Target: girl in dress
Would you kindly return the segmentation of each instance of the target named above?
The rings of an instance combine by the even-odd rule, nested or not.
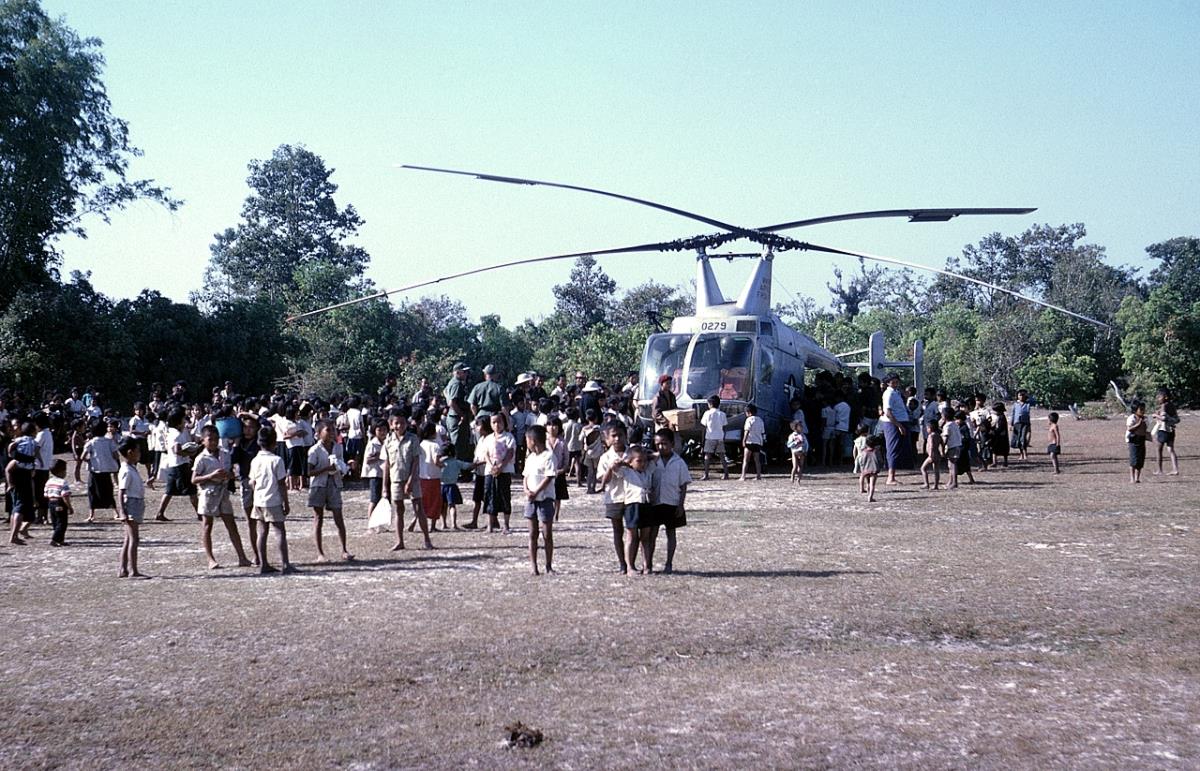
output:
[[[883,465],[881,456],[884,451],[884,436],[880,434],[867,437],[865,446],[859,456],[860,478],[860,492],[868,494],[868,502],[875,502],[875,492],[878,474]]]

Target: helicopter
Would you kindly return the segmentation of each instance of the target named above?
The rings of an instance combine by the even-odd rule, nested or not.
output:
[[[470,177],[484,181],[564,189],[613,198],[663,211],[717,228],[718,232],[661,242],[513,260],[457,272],[374,293],[288,318],[292,322],[343,307],[489,271],[559,260],[645,252],[694,252],[697,260],[695,315],[674,318],[669,331],[649,335],[644,348],[636,397],[639,421],[649,423],[662,376],[669,376],[679,409],[671,418],[683,440],[698,438],[702,429],[697,418],[711,396],[718,396],[722,410],[730,416],[727,438],[739,438],[747,405],[754,404],[771,438],[777,439],[785,433],[791,416],[790,400],[803,393],[806,370],[865,368],[875,377],[882,377],[885,368],[911,367],[919,385],[923,360],[923,343],[915,343],[912,361],[886,361],[882,331],[871,334],[867,348],[834,355],[810,337],[788,326],[772,309],[772,269],[777,253],[794,250],[846,256],[937,273],[992,289],[1102,327],[1105,323],[1053,304],[966,275],[913,262],[797,240],[780,232],[838,221],[906,216],[913,223],[944,222],[959,216],[1030,214],[1035,207],[891,209],[844,213],[747,228],[660,203],[618,193],[569,184],[434,167],[397,164],[397,168]],[[756,263],[739,296],[730,300],[723,295],[711,265],[712,258],[753,258]],[[738,240],[752,241],[761,248],[756,253],[712,254],[710,250]],[[866,361],[849,360],[866,353]]]

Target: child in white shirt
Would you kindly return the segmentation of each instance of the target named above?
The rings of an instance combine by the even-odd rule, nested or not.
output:
[[[140,459],[140,447],[136,440],[128,439],[122,443],[119,451],[123,461],[118,475],[119,503],[118,512],[124,523],[124,535],[121,552],[119,577],[146,578],[138,569],[138,548],[140,541],[139,529],[144,517],[145,508],[143,483],[137,469],[137,465]]]
[[[226,529],[237,554],[239,567],[247,567],[252,564],[246,557],[233,514],[233,509],[229,491],[229,484],[233,478],[231,454],[220,446],[219,431],[215,425],[207,424],[201,431],[201,440],[204,448],[194,461],[192,482],[198,487],[198,512],[202,519],[202,544],[210,570],[221,568],[213,553],[212,531],[216,518],[220,518]]]
[[[81,456],[76,462],[74,474],[76,482],[81,482],[81,466],[86,461],[89,470],[88,493],[89,514],[86,521],[90,523],[95,521],[95,513],[97,509],[115,509],[114,481],[120,465],[117,447],[106,435],[106,428],[103,423],[97,422],[91,428],[92,437],[84,446]]]
[[[262,427],[258,434],[259,451],[251,461],[248,480],[253,492],[253,503],[252,516],[263,523],[257,534],[260,560],[260,574],[278,572],[268,563],[267,538],[268,530],[273,528],[276,533],[282,569],[286,574],[295,571],[289,560],[285,523],[285,519],[290,510],[288,490],[284,483],[288,476],[288,471],[282,458],[275,454],[277,443],[275,430],[270,427]]]
[[[757,416],[757,407],[753,404],[746,404],[746,416],[743,431],[743,444],[744,454],[740,481],[746,481],[746,472],[752,459],[755,467],[756,480],[761,480],[761,461],[760,457],[765,440],[765,425],[762,419]]]
[[[725,449],[725,432],[729,417],[720,409],[720,400],[719,396],[714,395],[709,397],[708,402],[709,407],[702,416],[701,423],[705,430],[703,454],[703,473],[702,480],[709,480],[709,461],[714,455],[720,457],[723,471],[723,479],[729,479],[728,464]]]
[[[554,452],[547,447],[547,434],[545,426],[533,425],[526,429],[526,444],[527,452],[523,474],[523,487],[526,499],[524,515],[529,522],[529,550],[532,573],[538,575],[537,555],[539,532],[539,525],[545,541],[547,574],[552,573],[553,547],[552,529],[555,512],[555,501],[554,486],[559,470],[555,461]]]
[[[802,478],[808,445],[807,439],[802,431],[803,426],[797,420],[791,423],[792,431],[785,442],[791,456],[792,466],[790,481],[798,482]]]

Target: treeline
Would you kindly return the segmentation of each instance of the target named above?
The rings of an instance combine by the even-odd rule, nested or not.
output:
[[[439,383],[456,360],[497,364],[506,380],[529,368],[547,374],[576,369],[613,380],[637,365],[646,335],[692,307],[691,289],[648,282],[622,293],[591,257],[578,259],[567,282],[553,288],[556,310],[547,318],[505,328],[497,315],[471,321],[461,303],[445,295],[392,304],[378,299],[290,324],[294,314],[369,294],[375,289],[365,275],[370,256],[353,242],[363,222],[352,206],[338,204],[332,168],[304,146],[282,145],[268,159],[251,161],[240,221],[215,236],[202,288],[183,304],[148,289],[133,299],[115,300],[95,291],[87,273],[60,277],[57,239],[136,201],[152,201],[173,209],[183,204],[155,181],[127,179],[129,160],[140,152],[128,142],[128,126],[111,112],[103,84],[100,45],[46,15],[35,0],[1,0],[0,16],[0,276],[0,384],[38,400],[46,389],[93,385],[119,407],[145,395],[150,383],[186,379],[195,394],[231,378],[243,392],[260,393],[279,383],[313,394],[372,390],[391,372],[409,389],[423,376]],[[1103,247],[1087,242],[1084,225],[1036,226],[1018,235],[991,234],[948,261],[948,268],[1052,302],[1108,324],[1101,328],[965,282],[859,265],[853,274],[837,273],[828,310],[806,297],[777,310],[834,352],[860,348],[874,329],[884,329],[893,355],[903,356],[917,338],[926,342],[927,380],[962,394],[978,390],[1003,397],[1024,386],[1046,403],[1063,404],[1100,396],[1109,380],[1122,379],[1138,394],[1166,384],[1182,402],[1200,402],[1200,239],[1176,238],[1147,247],[1157,266],[1146,276],[1108,263]]]

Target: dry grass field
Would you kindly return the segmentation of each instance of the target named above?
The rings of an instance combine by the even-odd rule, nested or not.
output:
[[[196,523],[186,502],[172,504],[173,523],[146,523],[140,560],[151,581],[116,579],[120,529],[114,522],[72,526],[69,549],[51,549],[43,526],[28,547],[1,546],[0,766],[9,767],[633,767],[1197,767],[1200,763],[1200,442],[1197,415],[1187,415],[1180,431],[1184,475],[1128,484],[1120,420],[1064,422],[1065,474],[1054,478],[1043,455],[953,491],[921,491],[911,475],[868,505],[848,473],[815,473],[797,487],[778,474],[758,483],[695,482],[673,575],[620,576],[597,498],[578,495],[563,506],[554,576],[529,576],[525,534],[437,533],[435,551],[388,552],[392,536],[365,534],[365,493],[349,495],[352,563],[313,564],[309,511],[292,515],[288,529],[298,575],[260,577],[250,569],[206,570]],[[517,719],[544,732],[545,741],[533,748],[505,748],[505,725]],[[231,565],[232,548],[218,532],[218,557]]]

